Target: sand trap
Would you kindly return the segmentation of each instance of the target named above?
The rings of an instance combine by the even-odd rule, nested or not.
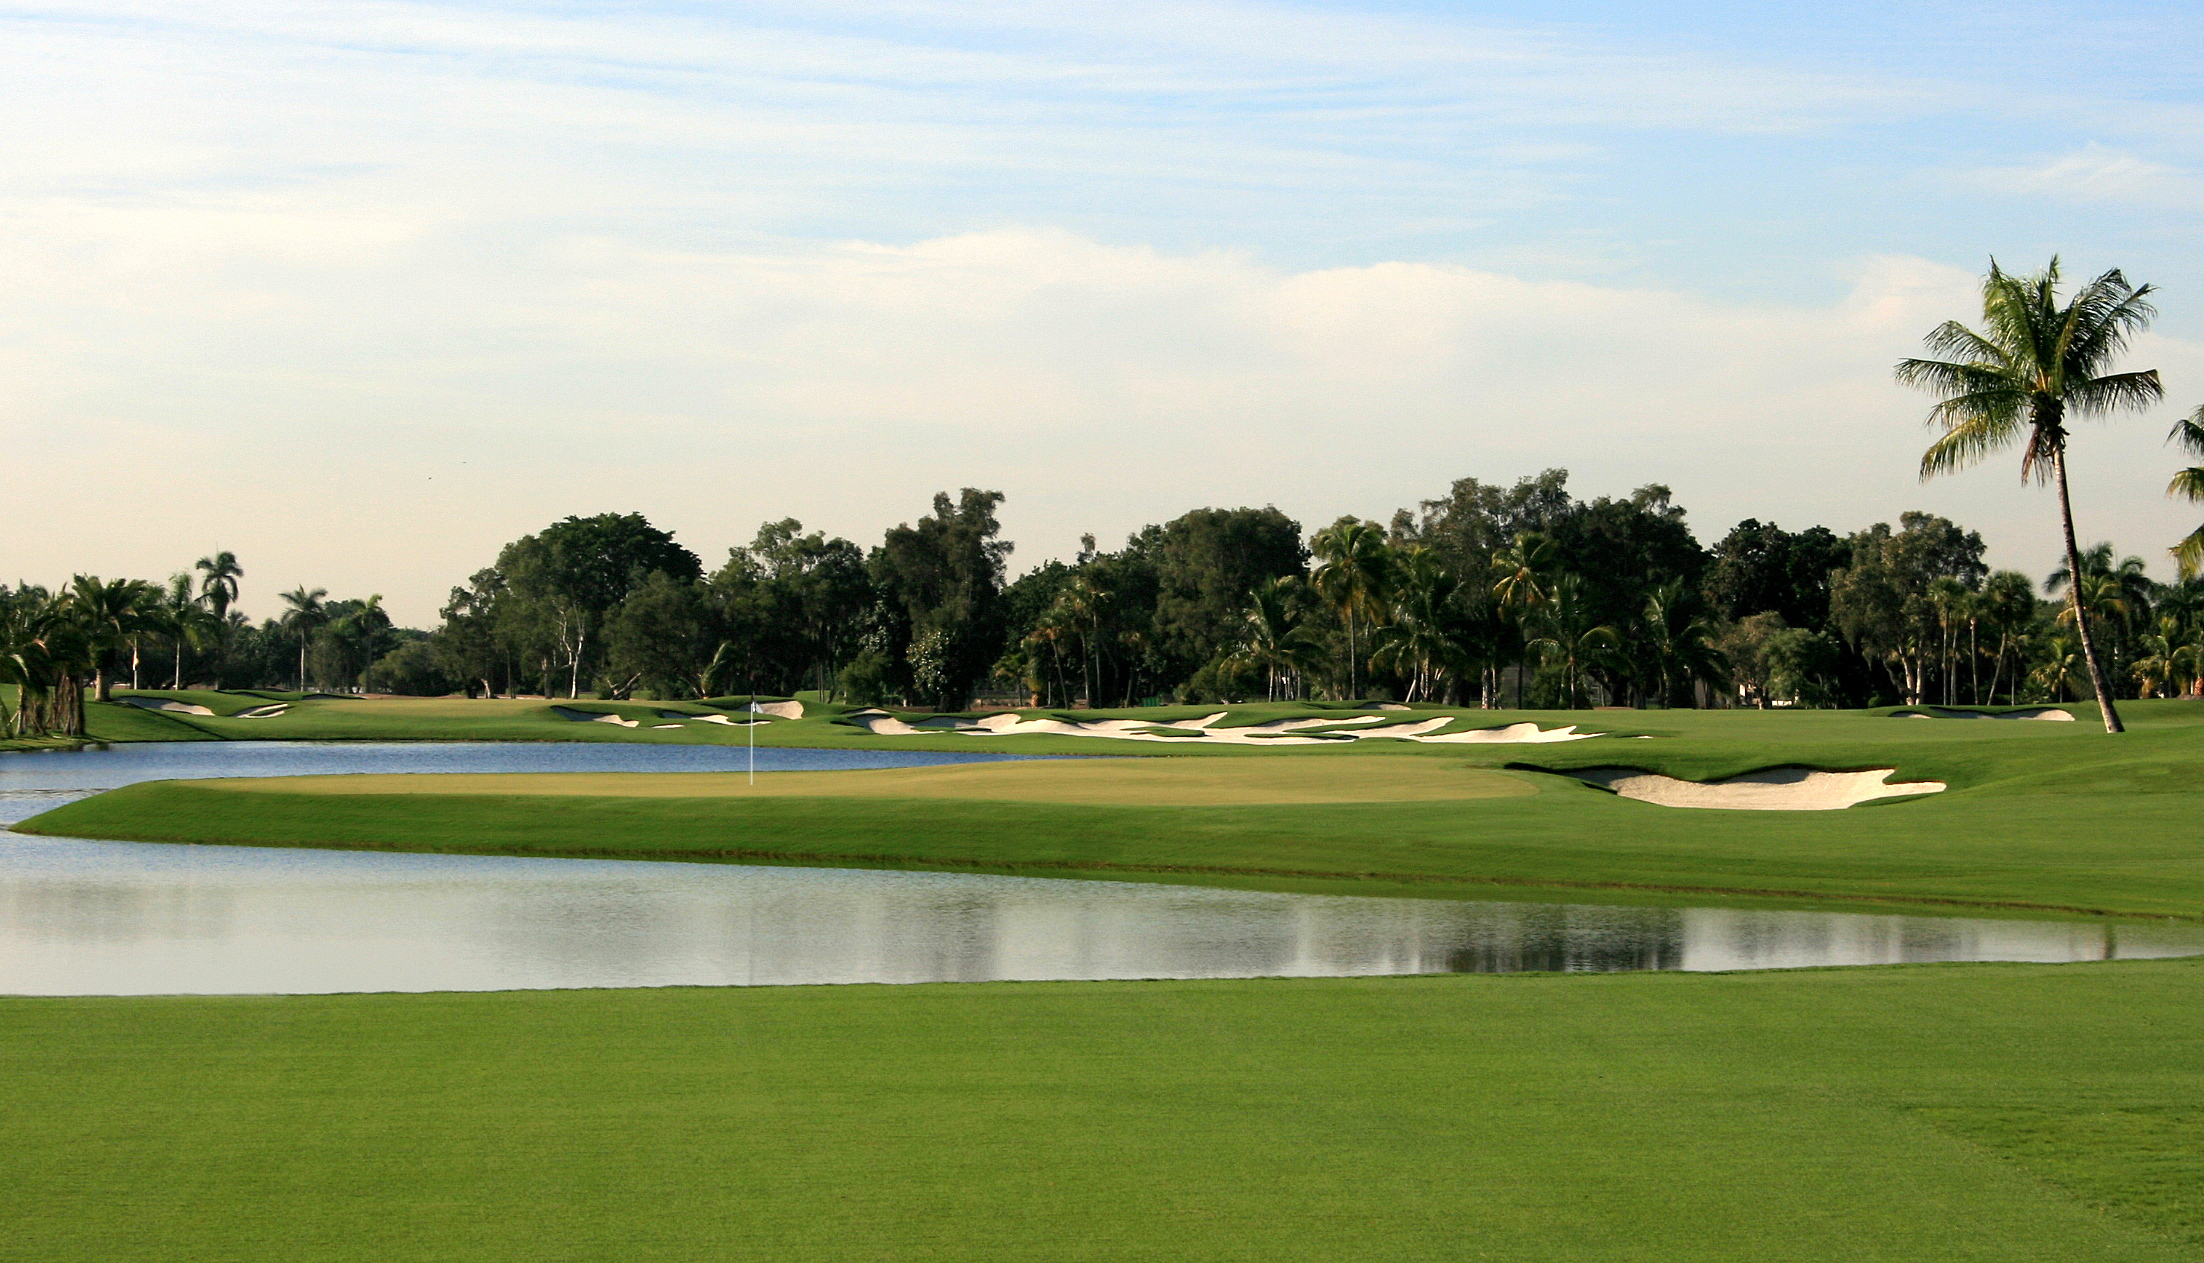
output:
[[[684,725],[677,723],[651,725],[654,730],[679,729]]]
[[[575,722],[593,722],[606,723],[629,728],[639,727],[639,721],[627,720],[615,714],[592,712],[554,705],[550,708],[562,718]]]
[[[277,703],[247,709],[234,714],[229,718],[246,719],[272,718],[285,714],[289,708],[289,703]]]
[[[2065,722],[2075,722],[2075,716],[2066,710],[2048,707],[2026,708],[1997,712],[1929,707],[1893,712],[1892,717],[1916,719],[1996,719]]]
[[[1374,738],[1441,743],[1539,743],[1580,740],[1604,734],[1576,732],[1574,725],[1549,731],[1529,722],[1447,735],[1430,735],[1454,721],[1454,716],[1440,716],[1425,720],[1387,723],[1385,715],[1356,715],[1295,718],[1227,728],[1215,727],[1229,712],[1218,712],[1195,720],[1161,721],[1117,719],[1067,720],[1049,716],[1023,718],[1011,712],[975,720],[957,716],[933,716],[913,723],[875,708],[853,712],[844,718],[876,735],[905,736],[951,733],[970,736],[1051,735],[1134,741],[1248,745],[1311,745]]]
[[[131,705],[150,710],[213,717],[215,713],[207,707],[169,699],[132,696],[114,699]]]
[[[1936,781],[1886,784],[1892,768],[1839,772],[1797,767],[1771,768],[1710,782],[1689,781],[1632,768],[1607,767],[1566,770],[1563,774],[1612,790],[1620,796],[1667,807],[1754,810],[1837,810],[1881,798],[1941,792],[1947,785]]]
[[[1555,729],[1542,729],[1533,723],[1526,722],[1453,734],[1418,738],[1424,741],[1438,743],[1546,743],[1579,740],[1606,735],[1601,733],[1578,733],[1575,724]]]

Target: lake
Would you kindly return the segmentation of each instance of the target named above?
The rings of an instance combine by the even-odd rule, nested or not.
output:
[[[1935,961],[2064,961],[2204,954],[2204,927],[2186,923],[2078,922],[1739,909],[1305,895],[1150,883],[1044,879],[982,874],[123,843],[33,837],[0,833],[0,992],[23,994],[293,993],[659,986],[1356,975],[1515,971],[1718,970]],[[574,744],[232,742],[124,746],[75,754],[0,754],[0,824],[102,788],[152,778],[366,772],[741,770],[741,747]],[[1005,755],[759,749],[759,773],[1003,759]]]

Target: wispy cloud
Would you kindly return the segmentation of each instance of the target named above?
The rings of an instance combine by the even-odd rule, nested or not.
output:
[[[1999,192],[2033,195],[2076,202],[2117,204],[2158,209],[2185,210],[2204,209],[2204,174],[2146,159],[2129,152],[2093,145],[2034,165],[1985,168],[1964,173],[1961,178],[1971,185]]]
[[[1804,515],[1842,526],[1924,502],[1910,474],[1919,411],[1886,374],[1930,323],[1968,310],[1969,274],[1911,256],[1926,247],[1829,241],[1831,228],[1882,221],[1877,191],[1952,164],[1943,131],[2025,139],[1975,153],[1964,210],[2054,194],[2110,206],[2193,207],[2194,179],[2176,137],[2202,132],[2190,101],[2166,92],[2134,108],[2100,81],[2033,96],[1994,81],[1566,27],[1234,0],[1080,6],[999,1],[575,7],[334,0],[0,4],[0,109],[38,124],[0,130],[0,376],[33,463],[97,468],[110,503],[68,541],[42,531],[29,500],[0,512],[26,570],[149,573],[179,524],[261,552],[260,574],[388,593],[416,619],[503,540],[568,511],[644,508],[708,549],[788,511],[858,536],[908,514],[934,487],[982,480],[1011,492],[1010,522],[1037,553],[1212,501],[1273,499],[1306,516],[1390,510],[1467,473],[1499,478],[1565,463],[1600,490],[1665,479],[1707,517]],[[2025,515],[2002,498],[1937,488],[1987,529]],[[161,491],[185,468],[253,492],[225,499]],[[1738,271],[1781,277],[1760,302],[1717,296]],[[1724,215],[1759,196],[1753,235]],[[1847,295],[1836,270],[1876,254]],[[2084,148],[2083,119],[2122,147]],[[2170,343],[2168,372],[2204,361]]]

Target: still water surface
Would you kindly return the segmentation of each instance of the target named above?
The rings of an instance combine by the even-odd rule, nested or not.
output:
[[[935,981],[1358,975],[1529,970],[1711,970],[1952,960],[2070,960],[2204,954],[2204,927],[1867,915],[1786,911],[1311,896],[1151,884],[833,869],[134,844],[0,834],[0,992],[27,994],[284,993]],[[697,770],[740,767],[740,748],[601,745],[207,743],[57,755],[0,755],[0,820],[16,820],[94,789],[159,777],[386,771]],[[760,771],[961,761],[948,754],[759,750]]]

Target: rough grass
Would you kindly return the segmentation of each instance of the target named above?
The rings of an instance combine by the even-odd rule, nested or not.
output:
[[[0,1000],[0,1260],[329,1260],[1391,1260],[2114,1263],[2195,1260],[2204,1250],[2204,964],[2144,961],[2103,965],[1928,967],[1735,975],[1436,977],[1367,980],[1030,984],[255,998]]]

